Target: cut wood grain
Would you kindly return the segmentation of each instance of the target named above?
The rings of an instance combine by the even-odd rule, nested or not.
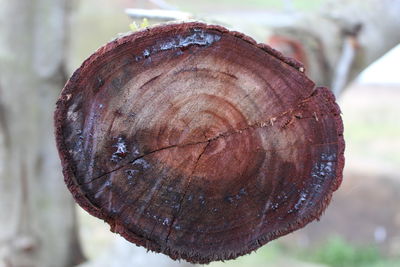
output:
[[[154,251],[165,253],[172,258],[197,263],[231,259],[255,250],[269,241],[298,229],[320,216],[341,182],[344,157],[343,129],[339,109],[331,92],[325,88],[317,88],[304,74],[302,65],[294,60],[283,57],[280,53],[263,44],[257,44],[250,38],[238,32],[230,32],[224,28],[193,22],[158,26],[125,36],[108,43],[88,58],[69,80],[61,94],[55,114],[56,139],[64,170],[65,181],[77,202],[91,214],[108,222],[113,230],[130,241]]]

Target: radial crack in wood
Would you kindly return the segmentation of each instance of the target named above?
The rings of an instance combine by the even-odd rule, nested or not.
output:
[[[64,88],[57,104],[55,115],[56,138],[66,184],[77,202],[91,214],[108,222],[113,230],[135,244],[169,255],[172,259],[183,259],[195,263],[232,259],[255,250],[270,241],[304,226],[321,215],[341,182],[344,163],[343,128],[339,109],[332,94],[328,89],[318,87],[302,73],[302,65],[294,60],[283,57],[280,53],[263,44],[257,44],[250,38],[238,32],[231,32],[222,27],[193,22],[163,25],[126,35],[107,44],[90,56],[72,76]]]

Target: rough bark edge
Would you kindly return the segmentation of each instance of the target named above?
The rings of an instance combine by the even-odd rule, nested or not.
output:
[[[277,231],[261,237],[257,240],[254,245],[245,247],[239,251],[227,251],[225,255],[212,255],[205,257],[199,254],[176,250],[154,243],[142,236],[126,230],[125,228],[108,215],[104,214],[102,210],[91,203],[86,197],[77,184],[68,151],[63,140],[63,131],[62,126],[66,116],[67,104],[71,94],[73,93],[74,85],[80,78],[80,74],[86,67],[117,47],[128,42],[133,42],[141,38],[146,37],[149,31],[167,31],[173,29],[185,29],[199,27],[205,29],[218,31],[222,34],[229,34],[241,39],[251,44],[269,54],[293,68],[297,71],[304,72],[304,68],[302,64],[296,60],[284,56],[278,51],[265,44],[260,44],[250,37],[242,33],[231,31],[219,25],[209,25],[198,22],[190,22],[188,23],[174,23],[161,25],[150,28],[123,36],[115,39],[101,47],[82,63],[82,64],[73,74],[64,87],[56,104],[56,109],[54,114],[54,118],[56,142],[63,169],[64,180],[75,200],[82,208],[92,215],[101,219],[108,223],[111,227],[111,231],[118,233],[127,240],[155,252],[161,252],[176,260],[183,259],[193,263],[207,264],[213,261],[222,261],[236,258],[243,255],[248,254],[269,242],[293,231],[303,227],[312,221],[319,218],[330,202],[333,192],[337,190],[341,183],[344,164],[344,149],[345,145],[343,135],[343,124],[340,115],[340,109],[335,101],[335,97],[329,89],[322,87],[314,89],[321,91],[328,105],[332,106],[332,113],[334,114],[337,131],[339,149],[337,159],[336,176],[328,192],[322,202],[317,204],[314,212],[308,215],[308,217],[286,225],[282,231]]]

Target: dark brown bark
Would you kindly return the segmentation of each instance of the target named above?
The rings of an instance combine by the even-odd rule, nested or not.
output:
[[[251,38],[218,26],[209,26],[199,23],[185,23],[159,26],[119,38],[102,47],[84,62],[67,83],[58,102],[55,117],[57,143],[64,170],[65,180],[76,201],[89,212],[110,224],[111,230],[120,234],[130,241],[154,251],[165,253],[174,259],[183,259],[196,263],[230,259],[251,252],[271,240],[300,228],[320,216],[341,182],[344,159],[343,129],[339,109],[331,92],[325,88],[315,88],[314,83],[305,76],[301,65],[267,46],[255,43]]]

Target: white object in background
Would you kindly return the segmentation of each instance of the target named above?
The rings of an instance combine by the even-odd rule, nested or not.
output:
[[[386,228],[382,226],[379,226],[375,228],[374,234],[374,238],[376,243],[381,243],[385,241],[387,237],[387,233]]]
[[[400,45],[398,45],[392,49],[381,58],[372,64],[361,73],[358,79],[359,82],[366,84],[400,84],[400,77],[398,69],[400,62]]]
[[[192,14],[185,12],[174,10],[152,9],[136,9],[130,8],[132,9],[125,9],[126,14],[128,14],[131,18],[136,19],[142,19],[144,18],[156,20],[169,21],[178,20],[183,21],[191,19],[193,17]]]

